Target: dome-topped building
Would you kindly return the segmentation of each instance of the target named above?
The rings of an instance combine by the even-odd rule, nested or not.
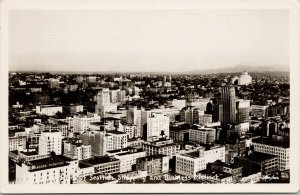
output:
[[[243,74],[239,76],[238,81],[238,85],[248,85],[252,83],[252,77],[248,74],[249,73],[245,71],[242,73]]]

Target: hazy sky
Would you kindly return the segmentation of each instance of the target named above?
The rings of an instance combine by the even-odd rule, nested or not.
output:
[[[85,71],[185,71],[214,68],[238,65],[289,65],[289,22],[288,11],[284,10],[119,10],[41,11],[11,11],[10,16],[10,35],[9,39],[10,53],[9,59],[10,70]]]

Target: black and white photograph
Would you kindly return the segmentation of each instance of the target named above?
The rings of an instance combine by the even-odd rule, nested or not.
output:
[[[5,114],[1,121],[1,142],[8,150],[1,154],[6,163],[3,169],[7,186],[4,191],[22,186],[24,193],[39,189],[44,192],[55,192],[63,186],[67,186],[64,192],[111,192],[127,192],[119,188],[129,185],[128,192],[222,192],[239,192],[238,187],[258,192],[260,188],[266,191],[282,192],[282,186],[293,186],[291,193],[299,190],[299,120],[299,78],[299,65],[295,61],[296,44],[292,39],[295,31],[293,9],[299,10],[299,1],[276,1],[268,8],[243,5],[240,10],[228,2],[229,9],[208,3],[209,9],[191,6],[191,2],[176,1],[167,3],[161,0],[140,2],[134,1],[116,2],[101,1],[94,7],[83,1],[73,1],[74,5],[55,8],[51,7],[56,1],[48,1],[49,7],[39,3],[24,8],[14,1],[16,8],[6,10],[6,16],[0,24],[8,29],[2,35],[6,50],[1,75],[5,75],[3,88],[5,100],[1,101]],[[3,1],[2,8],[9,5],[9,1]],[[51,189],[46,186],[58,186]]]

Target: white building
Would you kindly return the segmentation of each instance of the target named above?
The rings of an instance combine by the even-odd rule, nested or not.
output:
[[[216,136],[216,130],[212,128],[205,128],[203,127],[199,129],[189,129],[189,139],[192,143],[193,142],[200,144],[210,144],[215,142]]]
[[[107,136],[109,141],[108,144],[112,146],[112,148],[108,148],[107,152],[108,151],[113,150],[123,149],[121,148],[126,148],[127,146],[127,134],[123,132],[117,131],[110,131],[106,133],[106,137]]]
[[[44,155],[52,153],[50,152],[55,152],[56,155],[58,155],[62,154],[62,133],[59,131],[55,131],[43,131],[39,139],[39,155]]]
[[[111,103],[110,90],[107,88],[105,88],[97,94],[96,99],[95,113],[100,115],[100,116],[104,117],[105,113],[105,112],[116,111],[117,111],[117,104],[113,103]],[[114,102],[116,100],[117,102],[117,93],[116,91],[111,93],[115,96],[113,98]]]
[[[74,116],[74,132],[79,132],[81,133],[89,129],[90,122],[91,123],[100,122],[100,116],[96,114],[92,114],[94,115],[82,115]]]
[[[160,136],[162,131],[163,131],[165,136],[169,137],[169,117],[168,117],[161,113],[157,113],[153,112],[150,113],[146,112],[147,121],[146,126],[146,134],[145,134],[147,139],[153,137],[158,137]],[[145,115],[143,115],[144,112],[142,112],[142,117],[144,116],[145,118]]]
[[[57,121],[65,122],[68,124],[68,128],[72,133],[74,129],[74,118],[72,117],[68,117],[64,118],[54,119]]]
[[[139,130],[139,134],[142,135],[142,110],[138,109],[135,105],[134,107],[129,107],[127,111],[126,120],[127,123],[130,124],[136,125],[137,129],[138,132]]]
[[[243,72],[242,75],[239,76],[238,81],[238,85],[248,85],[252,83],[252,77],[247,73],[249,72]]]
[[[177,99],[172,99],[174,100],[169,100],[168,102],[168,106],[173,107],[180,110],[186,106],[186,100],[184,99],[180,100],[182,99],[179,100]]]
[[[206,165],[209,163],[215,162],[216,160],[220,160],[225,163],[225,146],[215,146],[207,150],[203,148],[199,150],[176,155],[176,173],[178,174],[187,176],[191,178],[195,178],[197,172],[206,169]]]
[[[65,142],[64,143],[64,152],[63,152],[65,156],[69,157],[73,159],[81,160],[91,158],[91,145],[84,145],[80,143],[72,142],[67,142],[69,141]]]
[[[59,88],[59,85],[60,81],[59,80],[54,78],[50,78],[49,80],[48,78],[48,84],[49,88]]]
[[[144,151],[146,151],[147,156],[151,155],[155,155],[160,154],[167,155],[170,159],[174,157],[179,151],[180,149],[180,145],[176,143],[175,142],[174,144],[172,139],[162,139],[164,140],[160,140],[149,142],[144,142],[142,147]]]
[[[119,130],[120,131],[125,132],[128,136],[129,139],[136,138],[140,137],[140,131],[137,130],[137,126],[136,125],[128,124],[121,124]]]
[[[48,105],[37,105],[36,108],[36,113],[42,115],[52,116],[59,112],[62,113],[62,106]]]
[[[200,98],[196,99],[193,99],[193,101],[188,102],[187,101],[186,106],[191,106],[195,108],[199,109],[203,111],[206,111],[207,107],[207,105],[210,101],[210,99],[208,98]]]
[[[136,165],[136,160],[139,158],[144,157],[146,156],[146,152],[141,150],[142,149],[124,148],[126,149],[111,151],[107,152],[108,155],[120,160],[120,173],[132,171],[133,170],[133,166]]]
[[[249,130],[250,126],[249,122],[245,122],[247,123],[241,123],[237,125],[235,125],[235,128],[234,126],[236,132],[240,135],[241,135],[241,136],[246,134]]]
[[[17,136],[13,137],[9,137],[9,151],[20,150],[22,151],[26,149],[26,137],[24,136]]]
[[[288,147],[284,147],[274,144],[270,142],[257,139],[253,139],[255,140],[252,140],[252,144],[254,147],[254,151],[273,155],[278,156],[279,162],[279,170],[282,171],[289,170],[290,168],[290,148]],[[263,137],[262,139],[264,139]]]
[[[16,167],[16,184],[69,184],[76,183],[78,178],[78,160],[72,160],[62,156],[54,156],[46,158],[25,162],[21,165],[17,164]]]
[[[127,148],[127,134],[123,132],[115,131],[110,131],[108,132],[104,131],[96,130],[94,131],[86,131],[84,134],[80,135],[80,139],[82,140],[82,144],[87,145],[91,145],[91,155],[94,156],[103,156],[105,155],[107,151],[117,150],[120,149]]]

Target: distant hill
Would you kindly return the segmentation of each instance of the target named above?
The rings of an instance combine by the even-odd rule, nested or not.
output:
[[[79,71],[81,72],[75,71],[49,71],[45,70],[41,71],[35,70],[37,71],[9,71],[12,72],[18,72],[37,73],[44,73],[46,72],[62,74],[122,74],[126,75],[131,74],[139,74],[166,75],[172,75],[172,74],[176,75],[180,74],[189,75],[212,74],[240,73],[244,71],[246,71],[250,73],[276,73],[274,72],[281,73],[289,73],[289,67],[288,65],[284,65],[262,66],[258,66],[242,65],[239,65],[235,66],[230,66],[222,68],[211,69],[197,70],[182,72],[176,72],[176,70],[173,72],[163,72],[155,71],[151,72],[147,71],[143,72],[143,71],[128,72],[116,71]]]
[[[189,71],[185,73],[190,74],[208,74],[227,73],[236,73],[245,71],[250,72],[289,72],[289,66],[287,65],[282,65],[264,66],[253,66],[243,65],[240,65],[236,66],[232,66],[221,68],[213,69],[199,70]]]

